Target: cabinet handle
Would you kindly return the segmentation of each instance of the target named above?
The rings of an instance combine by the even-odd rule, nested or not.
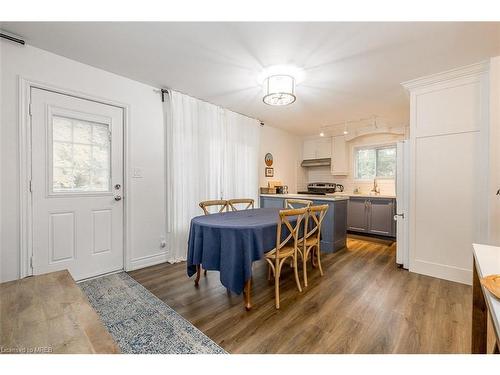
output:
[[[397,221],[399,215],[403,220],[405,216],[404,213],[399,213],[401,214],[395,214],[394,217],[394,221]]]

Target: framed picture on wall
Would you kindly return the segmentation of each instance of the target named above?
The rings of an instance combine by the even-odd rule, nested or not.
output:
[[[274,175],[274,168],[266,167],[265,170],[265,176],[268,177],[273,177]]]

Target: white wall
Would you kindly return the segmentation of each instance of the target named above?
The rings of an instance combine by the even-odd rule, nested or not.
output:
[[[280,129],[266,125],[262,127],[261,136],[261,140],[259,172],[260,186],[265,187],[270,180],[280,180],[283,184],[289,186],[289,193],[296,193],[297,189],[298,180],[304,180],[304,176],[300,175],[301,169],[299,166],[301,160],[301,141],[300,137]],[[273,165],[274,171],[274,177],[270,178],[265,178],[265,169],[264,156],[269,152],[272,154],[274,159]]]
[[[160,237],[165,235],[164,150],[163,116],[160,95],[151,87],[111,73],[29,46],[24,47],[1,40],[0,44],[1,64],[1,159],[0,167],[1,172],[1,218],[0,282],[19,278],[19,193],[18,84],[18,76],[32,80],[88,95],[126,104],[130,106],[130,168],[142,168],[143,177],[132,179],[127,202],[132,207],[131,228],[131,268],[136,268],[165,260],[165,250],[160,248]]]
[[[349,175],[345,176],[335,176],[331,174],[330,166],[322,167],[314,167],[304,168],[307,178],[307,182],[332,182],[342,184],[345,192],[352,193],[355,188],[359,188],[362,193],[367,193],[373,188],[373,181],[356,180],[354,174],[354,149],[358,147],[382,145],[387,144],[394,144],[398,141],[403,140],[406,136],[395,134],[368,134],[353,139],[347,142],[349,162]],[[395,179],[389,179],[387,180],[378,180],[378,185],[382,194],[395,195]]]

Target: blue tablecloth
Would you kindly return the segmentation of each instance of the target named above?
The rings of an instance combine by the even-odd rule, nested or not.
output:
[[[191,222],[188,245],[187,272],[189,277],[196,273],[196,265],[202,264],[203,269],[220,271],[220,280],[225,287],[238,294],[243,291],[245,281],[251,278],[252,272],[252,263],[257,260],[262,259],[265,252],[272,250],[276,245],[276,235],[277,225],[279,221],[279,208],[261,208],[194,217]]]

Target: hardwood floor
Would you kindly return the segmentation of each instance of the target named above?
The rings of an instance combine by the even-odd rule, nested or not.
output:
[[[63,270],[21,279],[0,284],[0,341],[0,354],[37,353],[65,353],[80,354],[103,353],[119,353],[119,348],[84,295],[67,270]]]
[[[186,278],[186,264],[163,264],[131,272],[131,276],[164,301],[230,353],[470,353],[471,301],[472,287],[408,272],[395,265],[395,244],[379,240],[366,240],[358,237],[348,239],[348,248],[322,258],[325,274],[322,278],[316,268],[308,272],[309,286],[300,294],[296,288],[292,270],[287,266],[281,280],[281,309],[275,310],[273,285],[267,281],[267,266],[261,261],[254,264],[253,295],[254,308],[249,313],[244,310],[241,295],[229,294],[219,281],[219,273],[214,271],[201,278],[199,288],[194,287],[193,279]]]

